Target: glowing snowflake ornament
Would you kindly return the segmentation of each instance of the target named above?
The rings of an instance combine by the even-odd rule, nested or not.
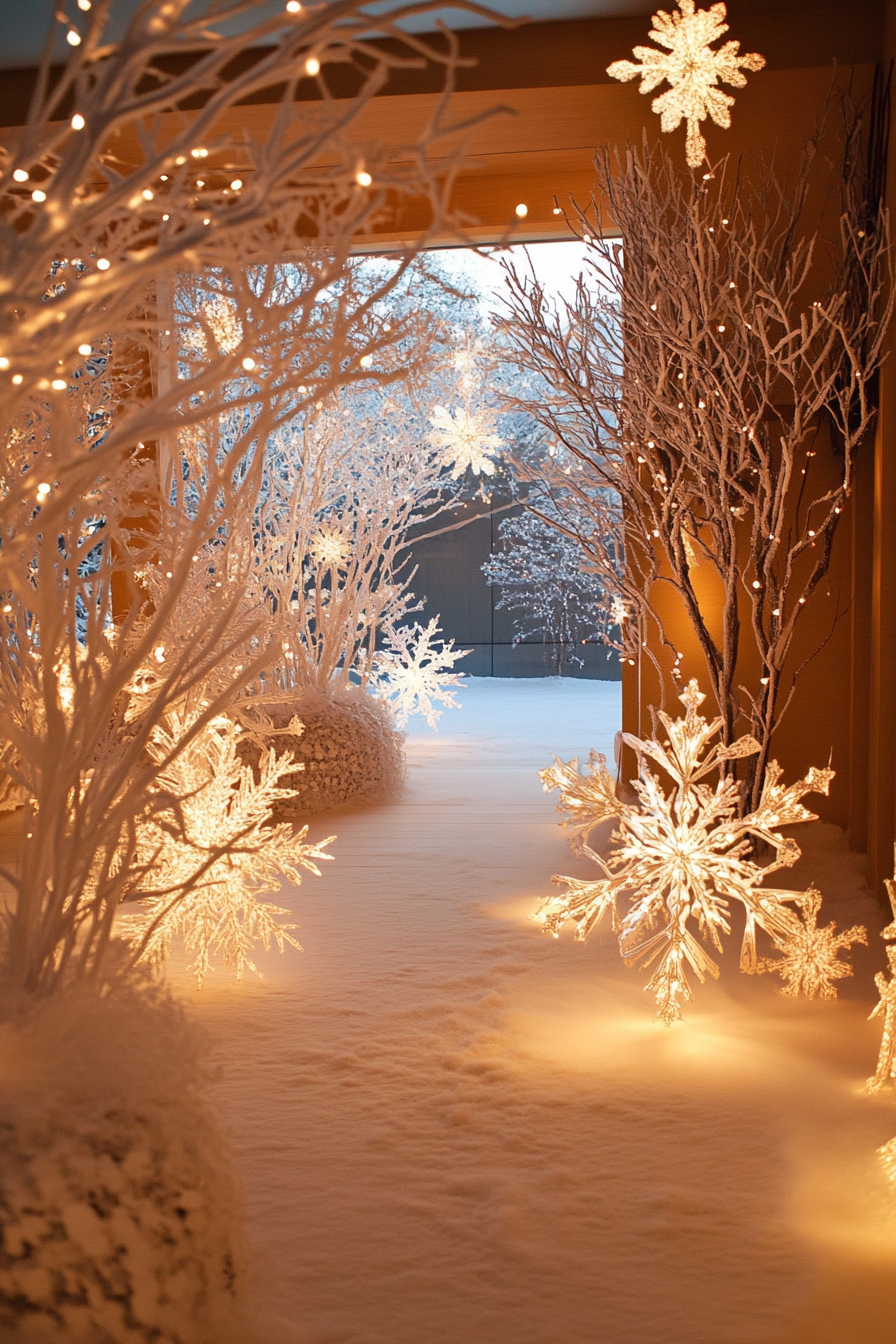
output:
[[[351,541],[342,528],[335,524],[323,524],[312,539],[308,549],[309,556],[317,566],[336,568],[344,567],[352,555]]]
[[[472,650],[455,649],[453,640],[437,642],[435,638],[440,632],[435,616],[425,628],[419,625],[397,627],[390,632],[388,648],[376,654],[373,677],[378,694],[391,703],[397,726],[404,727],[412,714],[421,713],[431,728],[435,728],[442,711],[435,709],[435,701],[449,708],[459,708],[453,688],[463,685],[463,675],[449,671],[456,661]]]
[[[534,916],[555,937],[565,922],[574,921],[577,939],[583,940],[609,909],[625,965],[656,966],[646,988],[655,994],[658,1017],[668,1025],[681,1016],[681,1004],[692,997],[687,975],[690,968],[701,981],[720,972],[694,932],[721,952],[723,934],[730,933],[730,902],[740,902],[746,915],[740,958],[740,969],[748,973],[778,968],[759,963],[756,946],[757,929],[763,930],[788,959],[811,950],[826,967],[830,929],[817,929],[813,918],[804,922],[789,904],[811,903],[812,894],[760,886],[769,874],[795,863],[801,853],[795,841],[780,834],[781,827],[817,819],[799,800],[810,791],[827,793],[834,771],[814,769],[792,786],[780,785],[781,767],[771,761],[758,810],[738,818],[739,785],[725,770],[727,763],[759,752],[759,743],[745,736],[727,746],[716,740],[722,725],[720,717],[709,723],[696,712],[705,698],[692,679],[680,697],[687,713],[674,722],[662,711],[658,716],[668,734],[668,743],[622,735],[641,760],[641,778],[634,783],[640,806],[629,805],[618,797],[603,756],[592,751],[589,776],[580,774],[576,758],[539,773],[546,790],[560,789],[559,809],[569,814],[563,825],[572,829],[572,850],[595,861],[603,875],[593,882],[559,876],[551,880],[567,889],[545,902]],[[593,828],[610,818],[616,821],[614,852],[606,862],[588,843]],[[673,791],[666,795],[644,759],[654,760],[673,781]],[[774,850],[774,858],[764,866],[749,856],[757,839]],[[621,918],[616,905],[622,897],[630,902]],[[716,771],[719,777],[714,789],[705,780]]]
[[[453,414],[445,407],[436,405],[429,419],[434,428],[428,437],[431,442],[443,448],[442,465],[451,468],[452,479],[459,479],[470,467],[475,474],[494,475],[493,451],[502,446],[502,441],[494,432],[494,414],[487,410],[469,411],[459,406]]]
[[[709,45],[727,31],[725,3],[717,3],[708,10],[696,10],[694,0],[678,0],[679,13],[658,12],[653,17],[654,26],[648,37],[665,48],[665,52],[649,47],[633,48],[638,64],[624,59],[608,66],[608,75],[624,82],[641,76],[639,93],[650,93],[665,80],[671,87],[652,102],[653,111],[660,115],[662,132],[675,131],[684,119],[687,123],[686,157],[689,167],[699,167],[706,155],[706,146],[699,124],[709,116],[718,127],[729,128],[731,124],[730,111],[735,99],[717,87],[721,81],[735,88],[744,88],[747,82],[742,70],[759,71],[765,66],[765,58],[755,53],[739,55],[739,41],[729,41],[716,50]]]
[[[802,909],[805,922],[782,942],[775,938],[776,945],[783,953],[782,957],[763,960],[762,969],[779,973],[785,981],[780,994],[795,997],[802,993],[811,998],[819,997],[829,999],[837,997],[834,981],[853,975],[852,968],[839,959],[839,951],[857,942],[867,944],[866,929],[855,925],[838,936],[834,922],[820,929],[817,925],[817,917],[821,904],[821,895],[816,889],[811,888],[796,900]]]

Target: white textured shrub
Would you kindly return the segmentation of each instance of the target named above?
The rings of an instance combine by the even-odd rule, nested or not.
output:
[[[303,768],[281,777],[280,784],[295,790],[294,797],[275,801],[271,814],[274,821],[289,821],[350,806],[386,802],[398,796],[406,778],[403,748],[404,734],[396,731],[389,706],[358,687],[320,692],[309,687],[282,701],[269,714],[275,730],[269,734],[256,729],[243,745],[244,759],[258,762],[259,746],[276,748],[277,753],[291,753]],[[296,715],[302,721],[303,733],[285,731]]]
[[[158,990],[145,986],[99,997],[85,990],[61,995],[23,1021],[2,1026],[3,1085],[0,1106],[0,1216],[3,1238],[0,1254],[0,1338],[112,1344],[218,1344],[233,1313],[236,1282],[233,1236],[235,1201],[225,1148],[198,1094],[205,1077],[198,1044],[179,1007]]]

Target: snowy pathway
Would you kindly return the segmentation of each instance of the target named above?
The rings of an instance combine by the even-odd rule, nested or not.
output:
[[[216,1097],[233,1139],[246,1191],[260,1340],[293,1344],[891,1344],[896,1335],[896,1201],[887,1193],[873,1150],[896,1130],[896,1110],[857,1094],[876,1057],[877,1027],[869,1023],[870,962],[835,1004],[792,1003],[776,996],[772,983],[738,976],[732,947],[721,983],[702,987],[683,1027],[657,1027],[639,975],[623,970],[609,932],[585,945],[545,938],[525,917],[557,872],[587,873],[568,853],[535,769],[594,745],[610,754],[619,716],[619,688],[611,683],[477,680],[463,690],[463,711],[445,714],[440,733],[411,733],[407,792],[400,804],[315,823],[313,835],[338,831],[334,864],[283,898],[295,911],[305,952],[262,958],[265,980],[234,985],[219,971],[198,995],[175,965],[171,977],[207,1026],[224,1073]],[[811,870],[822,888],[852,900],[837,922],[876,919],[862,890],[857,857],[842,850],[834,828],[816,828]]]

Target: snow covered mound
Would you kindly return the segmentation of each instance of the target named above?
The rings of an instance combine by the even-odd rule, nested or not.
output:
[[[0,1336],[35,1340],[119,1344],[205,1344],[222,1339],[221,1326],[234,1307],[235,1263],[232,1232],[235,1204],[226,1150],[198,1095],[206,1072],[200,1067],[198,1043],[179,1008],[168,998],[147,986],[103,998],[84,992],[70,993],[44,1006],[26,1022],[0,1028],[2,1096],[0,1103],[0,1209],[4,1237],[0,1257]]]
[[[296,789],[295,799],[281,799],[272,808],[273,821],[289,821],[357,804],[387,802],[399,796],[406,776],[403,749],[404,735],[394,729],[390,707],[357,687],[325,694],[309,689],[282,703],[271,717],[278,731],[268,737],[256,731],[254,744],[246,740],[244,759],[258,759],[258,740],[280,753],[291,752],[305,768],[281,778],[280,785]],[[297,715],[305,729],[301,735],[281,731]]]

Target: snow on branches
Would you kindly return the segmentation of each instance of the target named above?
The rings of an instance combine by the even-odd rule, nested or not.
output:
[[[481,566],[489,584],[500,589],[497,607],[521,613],[515,618],[514,646],[534,635],[549,641],[558,650],[560,667],[565,663],[584,665],[578,649],[587,642],[615,645],[609,629],[625,616],[618,603],[607,603],[601,583],[595,575],[585,571],[586,554],[576,537],[556,525],[562,520],[565,529],[571,526],[570,510],[565,514],[550,501],[530,497],[527,510],[517,517],[503,520],[498,531],[503,546]],[[547,523],[541,514],[547,509],[555,520]]]
[[[729,934],[731,901],[741,903],[746,916],[739,965],[744,972],[779,971],[788,980],[785,991],[834,996],[833,980],[851,972],[836,959],[837,947],[864,938],[864,930],[852,929],[835,941],[831,928],[816,928],[817,895],[762,886],[769,875],[796,862],[801,852],[793,839],[782,836],[780,828],[816,819],[800,800],[810,791],[827,793],[834,771],[814,768],[794,785],[782,786],[778,764],[770,763],[759,807],[738,818],[738,783],[727,770],[729,763],[756,753],[759,743],[746,735],[727,745],[717,739],[722,725],[720,717],[709,723],[697,712],[704,698],[693,679],[680,696],[687,713],[675,721],[662,711],[658,716],[668,735],[667,743],[624,736],[641,761],[641,778],[634,783],[639,805],[626,804],[617,793],[602,756],[592,752],[590,773],[582,776],[576,759],[539,772],[546,790],[560,789],[559,809],[569,814],[562,824],[572,831],[572,850],[595,861],[603,876],[591,882],[564,877],[551,879],[567,890],[546,900],[534,917],[555,937],[566,921],[575,923],[577,939],[585,939],[609,910],[626,966],[655,967],[646,988],[655,995],[658,1017],[668,1025],[681,1017],[681,1004],[692,998],[688,970],[701,981],[720,972],[704,945],[708,942],[721,953],[723,935]],[[611,855],[606,861],[589,844],[592,831],[607,819],[616,822]],[[780,961],[761,961],[757,955],[756,930],[763,930],[784,954]],[[674,784],[666,794],[645,758],[659,766]],[[774,857],[764,865],[756,856],[755,841],[772,848]],[[795,905],[807,910],[803,921],[791,906]],[[719,776],[714,789],[706,780],[715,773]]]

